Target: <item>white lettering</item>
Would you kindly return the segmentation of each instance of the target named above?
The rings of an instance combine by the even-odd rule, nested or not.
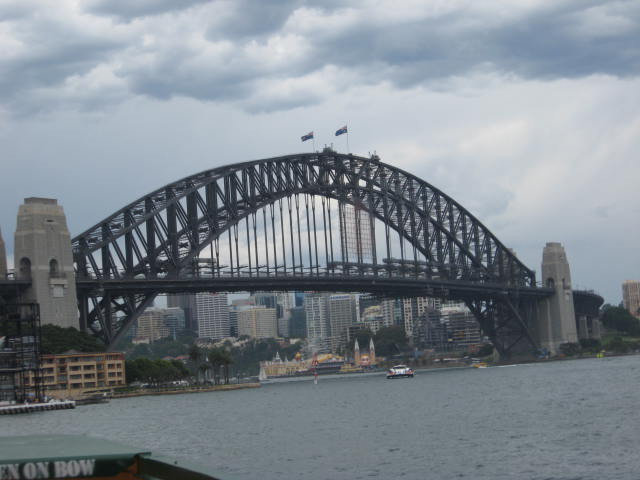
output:
[[[37,474],[37,469],[34,463],[25,463],[22,468],[23,477],[27,479],[28,480],[33,480],[36,478]]]
[[[68,477],[67,472],[67,463],[64,461],[55,461],[54,464],[54,474],[55,478],[63,478]]]
[[[0,465],[0,480],[20,480],[19,468],[19,464],[7,464],[5,465]]]
[[[37,473],[37,478],[41,479],[45,479],[49,478],[49,462],[38,462],[36,463]]]
[[[94,471],[95,465],[95,459],[83,459],[85,460],[80,460],[78,461],[80,469],[82,476],[92,476]]]
[[[76,477],[80,473],[80,469],[77,461],[73,460],[70,460],[67,464],[67,468],[69,477]]]

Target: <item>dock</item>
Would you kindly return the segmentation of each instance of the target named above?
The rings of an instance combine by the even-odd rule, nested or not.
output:
[[[68,401],[61,401],[42,403],[8,405],[0,406],[0,415],[6,415],[35,412],[52,410],[71,409],[75,408],[75,401]]]

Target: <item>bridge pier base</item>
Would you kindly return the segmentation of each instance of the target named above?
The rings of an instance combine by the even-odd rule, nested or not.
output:
[[[24,204],[19,207],[15,234],[14,263],[18,279],[31,280],[31,287],[25,292],[23,301],[39,303],[41,324],[52,324],[64,327],[78,327],[78,316],[75,272],[70,237],[64,212],[55,199],[37,198],[33,197],[24,199]]]
[[[556,289],[554,295],[539,302],[538,307],[538,312],[535,324],[535,341],[552,355],[557,354],[562,343],[578,343],[578,331],[576,323],[573,294],[571,287],[571,278],[569,265],[564,248],[560,243],[550,242],[544,247],[542,265],[542,280],[547,287]]]

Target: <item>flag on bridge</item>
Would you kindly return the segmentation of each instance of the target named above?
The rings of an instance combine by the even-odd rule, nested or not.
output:
[[[301,139],[302,142],[304,142],[306,141],[314,138],[314,132],[312,131],[307,134],[302,136]]]
[[[335,136],[337,136],[348,133],[347,127],[346,125],[336,131],[335,134]]]

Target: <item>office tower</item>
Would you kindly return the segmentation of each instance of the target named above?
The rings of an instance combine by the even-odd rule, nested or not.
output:
[[[307,334],[307,324],[306,319],[305,310],[303,306],[295,307],[290,309],[289,336],[291,338],[306,338]]]
[[[336,353],[346,345],[347,337],[347,331],[349,326],[356,322],[356,309],[357,309],[355,296],[350,294],[343,294],[339,295],[331,295],[329,298],[329,318],[331,337],[331,351]]]
[[[185,325],[185,329],[196,332],[198,328],[197,323],[197,311],[196,307],[195,294],[169,294],[167,297],[167,306],[171,308],[178,307],[176,308],[181,308],[184,313]]]
[[[174,339],[181,331],[185,330],[186,321],[185,318],[185,314],[182,308],[176,307],[169,307],[164,310],[164,320],[170,334]]]
[[[374,237],[373,222],[371,217],[367,211],[349,204],[341,204],[340,213],[340,224],[341,240],[342,258],[344,262],[355,263],[373,263],[374,251]]]
[[[277,337],[277,328],[276,309],[258,306],[245,309],[238,312],[238,332],[239,336],[246,335],[250,337],[259,339],[268,338],[273,338]]]
[[[134,338],[134,342],[154,342],[162,338],[168,337],[171,333],[165,322],[165,310],[160,308],[151,307],[146,309],[137,319],[137,324],[136,333]]]
[[[207,338],[216,340],[228,337],[230,336],[229,305],[226,294],[215,294],[206,292],[196,294],[196,309],[198,321],[198,336],[201,338]]]
[[[277,305],[278,336],[285,338],[289,338],[290,322],[290,311],[294,304],[293,294],[287,292],[276,293]]]
[[[316,353],[328,353],[331,348],[331,344],[330,339],[331,333],[328,308],[328,302],[329,294],[324,294],[315,293],[305,296],[304,305],[307,327],[307,338],[310,350]]]

